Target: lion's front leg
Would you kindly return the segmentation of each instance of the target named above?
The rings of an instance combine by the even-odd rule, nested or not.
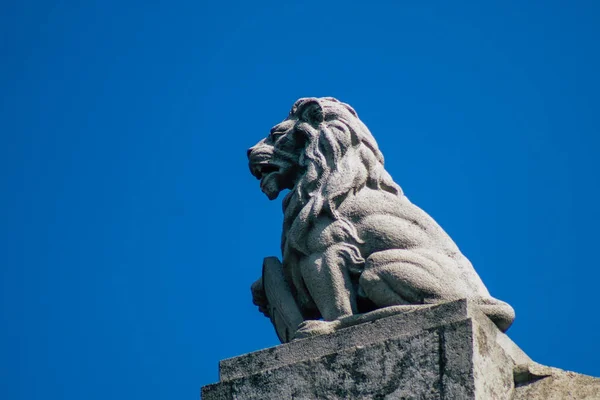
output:
[[[262,277],[253,284],[251,288],[254,304],[258,306],[260,311],[271,320],[278,336],[282,343],[290,341],[294,336],[298,327],[304,319],[284,275],[282,263],[275,257],[266,257],[263,262],[263,270]]]
[[[352,281],[350,271],[355,267],[352,255],[355,251],[352,246],[344,243],[339,243],[328,247],[325,251],[313,254],[300,260],[299,265],[304,284],[321,315],[325,321],[334,321],[346,316],[357,314],[356,293],[356,286]]]

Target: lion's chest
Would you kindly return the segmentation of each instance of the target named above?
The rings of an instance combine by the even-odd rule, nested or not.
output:
[[[312,254],[321,253],[334,244],[350,240],[346,234],[341,221],[336,221],[328,217],[319,217],[311,223],[301,224],[304,226],[298,226],[299,224],[293,224],[285,233],[283,240],[283,249],[284,256],[288,253],[293,252],[308,256]]]

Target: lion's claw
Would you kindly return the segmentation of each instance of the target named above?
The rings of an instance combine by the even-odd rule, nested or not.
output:
[[[308,320],[307,320],[299,325],[297,330],[294,336],[293,340],[297,340],[315,336],[325,334],[333,333],[338,327],[339,321]]]

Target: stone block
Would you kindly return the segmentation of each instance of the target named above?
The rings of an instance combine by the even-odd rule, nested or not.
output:
[[[202,398],[206,400],[253,399],[496,399],[538,399],[565,398],[600,399],[600,380],[541,366],[532,361],[475,306],[464,299],[385,318],[339,330],[333,333],[295,341],[222,361],[220,365],[220,382],[202,388]],[[569,397],[571,393],[581,397]]]

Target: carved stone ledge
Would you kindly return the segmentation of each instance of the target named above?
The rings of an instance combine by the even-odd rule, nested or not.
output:
[[[464,299],[406,313],[390,316],[340,330],[334,333],[300,340],[226,360],[220,362],[220,383],[206,386],[202,389],[202,398],[209,400],[242,399],[517,399],[600,399],[600,380],[536,364],[475,306]]]

